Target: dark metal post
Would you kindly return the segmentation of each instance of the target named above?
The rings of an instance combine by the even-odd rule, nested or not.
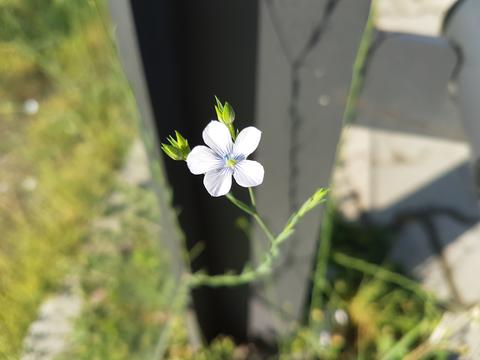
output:
[[[193,1],[164,0],[152,2],[130,1],[141,58],[145,84],[148,89],[149,101],[157,138],[163,140],[176,129],[186,136],[192,145],[201,144],[201,132],[208,122],[216,117],[213,110],[214,94],[234,104],[237,115],[237,125],[241,127],[253,122],[255,91],[255,60],[257,32],[257,2],[252,0],[225,1],[221,0]],[[173,191],[173,203],[190,249],[198,243],[204,243],[204,250],[192,263],[193,270],[206,270],[212,274],[228,271],[241,271],[249,257],[249,241],[234,223],[241,214],[223,198],[210,198],[203,186],[201,176],[192,176],[184,164],[170,161],[165,161],[166,174]],[[194,302],[200,326],[208,341],[220,333],[231,335],[239,340],[245,340],[246,330],[248,287],[212,289],[206,288],[194,292]],[[116,2],[111,2],[111,8],[115,11]],[[161,241],[170,242],[166,235]]]

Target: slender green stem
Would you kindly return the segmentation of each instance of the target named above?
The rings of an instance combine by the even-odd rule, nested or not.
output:
[[[388,352],[381,357],[382,360],[386,360],[403,359],[409,348],[416,340],[429,329],[429,323],[425,321],[421,321],[401,338]]]
[[[317,259],[317,268],[315,274],[315,279],[311,299],[311,311],[315,308],[321,308],[323,304],[323,297],[327,284],[327,273],[331,247],[333,230],[334,204],[332,199],[329,199],[327,205],[320,235],[320,242]]]
[[[253,217],[257,222],[268,238],[271,243],[272,243],[275,241],[275,237],[271,230],[268,227],[258,213],[255,212],[254,216],[253,214]]]
[[[185,307],[188,297],[188,290],[196,287],[203,286],[219,287],[222,286],[237,286],[259,280],[272,273],[275,260],[279,257],[280,251],[280,245],[289,238],[292,234],[298,221],[310,211],[323,202],[327,192],[323,189],[319,189],[307,200],[297,212],[293,214],[284,227],[282,231],[275,237],[265,224],[256,210],[251,208],[239,200],[229,193],[227,197],[231,202],[242,210],[254,217],[260,226],[265,232],[271,241],[269,250],[263,257],[259,265],[253,269],[248,267],[238,274],[209,275],[204,273],[187,274],[181,279],[173,311],[176,313]],[[168,342],[169,337],[171,333],[172,324],[170,321],[162,332],[157,344],[155,352],[155,359],[163,358]]]
[[[235,196],[231,193],[228,193],[226,196],[228,200],[232,202],[232,203],[243,211],[252,216],[255,214],[255,210],[251,208],[246,204],[234,197]]]
[[[259,265],[253,269],[246,267],[241,273],[237,274],[210,275],[202,273],[196,273],[191,275],[188,281],[189,287],[208,286],[216,287],[219,286],[235,286],[255,281],[269,274],[273,271],[273,265],[275,260],[279,257],[280,251],[280,245],[290,237],[293,233],[296,225],[300,219],[317,206],[324,201],[326,193],[324,189],[317,190],[287,222],[282,231],[275,237],[265,224],[259,215],[253,210],[230,194],[226,195],[228,199],[237,206],[248,213],[252,214],[262,228],[271,239],[269,251],[264,255]]]
[[[293,234],[295,227],[302,217],[324,201],[325,196],[327,192],[323,189],[318,189],[287,222],[282,231],[275,237],[266,225],[256,210],[251,208],[241,201],[237,199],[231,194],[227,194],[227,198],[235,205],[248,214],[252,215],[270,239],[270,246],[269,250],[263,257],[259,265],[253,269],[248,267],[238,274],[209,275],[204,273],[187,274],[181,279],[173,309],[174,315],[185,307],[188,297],[188,290],[196,287],[203,286],[219,287],[222,286],[237,286],[259,280],[272,273],[275,260],[279,257],[281,244],[285,241]],[[162,332],[157,344],[154,358],[157,359],[163,358],[172,329],[172,322],[170,321]],[[254,199],[251,204],[254,205]]]
[[[210,275],[202,273],[196,273],[189,279],[188,286],[191,288],[202,286],[218,287],[227,286],[237,286],[249,283],[262,278],[270,273],[270,269],[263,268],[263,269],[258,268],[251,270],[243,271],[239,274]]]
[[[414,293],[422,298],[432,299],[432,295],[427,292],[416,282],[404,276],[358,258],[352,257],[336,251],[332,256],[332,260],[339,265],[359,271],[376,277],[384,281],[390,282],[402,287]]]
[[[251,203],[254,209],[256,209],[256,201],[253,189],[250,186],[248,189],[250,197]]]
[[[237,286],[259,280],[270,274],[273,270],[273,263],[279,255],[279,246],[293,233],[293,229],[287,229],[286,225],[285,230],[272,240],[269,251],[264,256],[259,265],[255,269],[246,268],[239,274],[207,275],[209,274],[199,273],[193,274],[189,280],[189,287],[208,286],[214,287],[225,286]]]
[[[258,213],[255,208],[250,207],[241,201],[234,197],[233,193],[228,193],[226,196],[232,203],[245,212],[253,217],[260,227],[264,232],[268,238],[270,242],[274,241],[275,237],[264,221]],[[251,200],[253,195],[251,191]],[[252,202],[254,204],[254,196]]]
[[[369,51],[370,51],[375,29],[374,23],[375,13],[375,7],[372,4],[362,36],[356,56],[353,66],[352,80],[348,96],[343,119],[344,123],[347,124],[351,123],[356,114],[356,107],[361,89],[363,85],[363,74]]]
[[[359,94],[363,83],[363,78],[362,74],[374,32],[373,13],[374,9],[372,5],[362,36],[353,67],[352,78],[351,84],[343,117],[344,124],[350,123],[354,117]],[[327,281],[326,277],[332,238],[333,202],[329,201],[323,223],[320,238],[320,244],[317,259],[317,266],[311,299],[311,310],[316,307],[321,307],[323,302],[323,295]]]

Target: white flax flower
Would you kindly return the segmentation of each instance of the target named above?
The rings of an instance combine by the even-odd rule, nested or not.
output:
[[[211,121],[203,131],[202,136],[204,141],[207,146],[202,145],[194,147],[192,151],[188,154],[186,161],[189,169],[194,175],[205,174],[203,184],[211,196],[216,197],[225,195],[230,191],[232,183],[232,175],[237,183],[243,187],[251,187],[259,185],[263,182],[264,174],[264,169],[262,165],[255,161],[247,160],[248,156],[255,151],[259,143],[261,136],[261,131],[254,127],[247,127],[240,132],[233,143],[229,130],[226,125],[218,121]]]

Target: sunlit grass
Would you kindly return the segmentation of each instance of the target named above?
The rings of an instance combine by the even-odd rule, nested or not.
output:
[[[114,220],[118,225],[111,228],[93,227],[81,251],[84,255],[79,272],[82,290],[85,300],[83,311],[77,322],[72,346],[62,358],[69,359],[144,359],[153,356],[156,343],[163,325],[169,318],[169,290],[173,284],[169,283],[171,279],[166,262],[166,254],[161,254],[158,241],[158,226],[156,222],[159,215],[155,196],[150,190],[121,188],[115,193],[122,201],[108,206],[104,211],[106,217]]]
[[[111,188],[114,172],[119,166],[130,141],[136,117],[128,87],[122,77],[120,67],[112,51],[109,36],[104,32],[97,9],[90,2],[22,0],[0,2],[0,16],[2,23],[0,30],[0,83],[0,134],[2,141],[0,147],[0,228],[2,233],[0,246],[0,353],[6,357],[18,357],[23,337],[29,324],[35,316],[39,303],[50,290],[54,289],[76,263],[79,247],[86,233],[91,219],[95,217],[99,202]],[[29,98],[39,102],[39,112],[32,114],[25,113],[24,104]]]
[[[351,223],[343,220],[339,213],[333,211],[331,220],[332,228],[332,254],[329,264],[328,285],[323,296],[323,307],[312,308],[309,325],[299,329],[292,338],[286,340],[282,348],[285,359],[293,358],[348,359],[406,359],[422,345],[433,358],[437,358],[438,349],[428,344],[428,339],[441,317],[442,307],[433,296],[425,291],[415,280],[408,278],[404,271],[388,257],[394,235],[390,229],[378,226]],[[343,324],[339,323],[333,314],[340,309],[348,315],[348,321]],[[329,340],[322,343],[321,336]]]

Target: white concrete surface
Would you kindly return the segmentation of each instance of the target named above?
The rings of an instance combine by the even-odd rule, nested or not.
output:
[[[376,0],[377,12],[376,25],[379,29],[392,32],[403,32],[434,36],[440,33],[442,22],[444,15],[448,9],[457,0]]]

